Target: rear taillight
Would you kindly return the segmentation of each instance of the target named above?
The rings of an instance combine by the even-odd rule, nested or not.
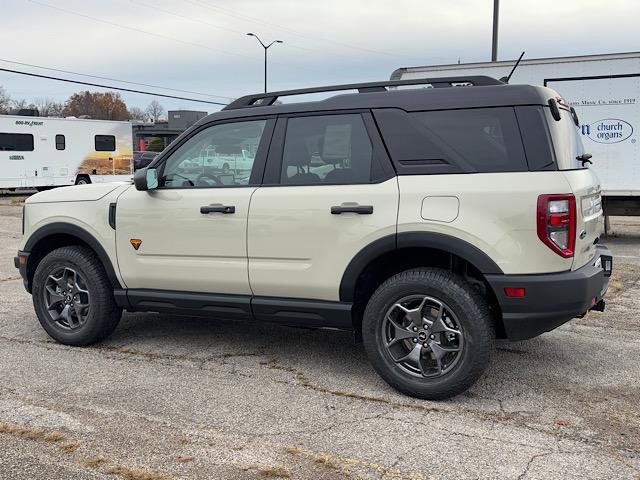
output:
[[[539,195],[537,205],[537,233],[540,240],[548,246],[555,252],[564,258],[568,258],[574,256],[576,236],[576,203],[574,195],[568,194],[547,194],[549,195]]]

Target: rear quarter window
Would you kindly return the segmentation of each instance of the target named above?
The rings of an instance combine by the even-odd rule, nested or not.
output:
[[[510,172],[527,171],[528,167],[513,107],[499,107],[435,111],[407,112],[396,109],[383,109],[375,111],[375,116],[390,154],[400,174],[480,173],[489,172]]]

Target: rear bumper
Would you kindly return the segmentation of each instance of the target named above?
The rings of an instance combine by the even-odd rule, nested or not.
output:
[[[609,249],[604,246],[598,246],[596,256],[588,264],[574,271],[550,274],[522,275],[487,275],[487,279],[495,293],[501,308],[504,327],[507,338],[514,340],[522,340],[534,337],[558,327],[573,318],[581,316],[591,309],[604,309],[603,297],[607,292],[612,263],[612,257]],[[517,298],[507,296],[504,289],[508,287],[525,288],[525,296]]]

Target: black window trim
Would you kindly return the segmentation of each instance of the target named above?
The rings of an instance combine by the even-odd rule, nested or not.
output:
[[[167,160],[171,158],[175,151],[197,134],[204,130],[220,125],[235,123],[247,123],[247,122],[264,120],[266,121],[260,142],[257,150],[248,184],[246,185],[226,185],[181,187],[175,186],[158,186],[157,190],[185,190],[208,189],[243,188],[260,186],[264,172],[268,150],[271,143],[276,120],[276,115],[264,115],[252,117],[240,117],[208,122],[201,125],[195,125],[186,131],[170,144],[168,148],[157,156],[146,168],[153,168],[157,169],[158,175],[158,180],[162,177]]]
[[[396,176],[396,174],[374,121],[370,109],[350,109],[348,110],[339,110],[299,112],[279,115],[273,134],[273,139],[268,153],[266,165],[261,185],[263,187],[310,187],[377,184],[382,183]],[[361,117],[372,147],[372,172],[370,180],[366,182],[342,183],[331,183],[305,184],[298,185],[281,183],[281,173],[288,118],[311,117],[338,115],[352,115],[358,113]]]
[[[115,152],[117,146],[116,139],[115,135],[105,134],[98,134],[94,135],[94,147],[95,151],[106,152]],[[98,137],[102,137],[105,138],[109,137],[113,139],[113,149],[106,150],[104,149],[100,149],[96,148],[98,147],[97,141],[98,143]]]

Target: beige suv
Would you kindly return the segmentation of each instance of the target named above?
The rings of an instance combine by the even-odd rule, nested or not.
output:
[[[599,245],[601,208],[600,187],[578,135],[576,113],[551,89],[522,85],[509,85],[488,77],[462,77],[358,84],[252,95],[239,99],[190,128],[144,169],[136,171],[133,184],[102,184],[62,188],[34,195],[25,203],[24,239],[15,262],[32,297],[39,321],[52,338],[69,345],[86,345],[102,340],[116,328],[123,310],[165,312],[355,330],[376,370],[392,387],[415,397],[440,400],[464,391],[476,381],[487,365],[493,338],[530,339],[592,309],[602,310],[613,259],[606,248]],[[275,103],[279,97],[352,90],[317,102]],[[242,152],[245,169],[217,169],[218,159],[202,162],[203,155],[225,157]]]

